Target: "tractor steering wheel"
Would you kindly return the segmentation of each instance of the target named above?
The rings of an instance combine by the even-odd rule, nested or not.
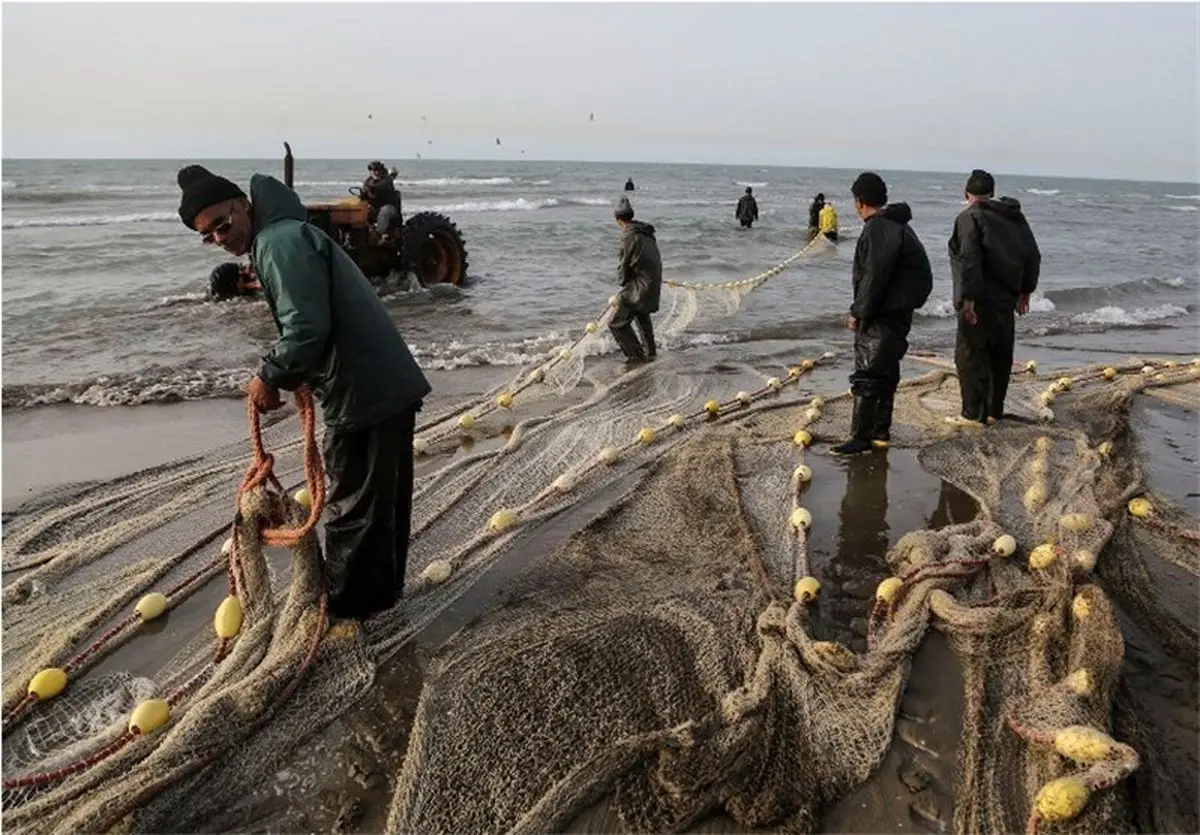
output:
[[[351,195],[360,199],[364,199],[363,191],[362,187],[358,186],[352,186],[348,188],[348,191]]]

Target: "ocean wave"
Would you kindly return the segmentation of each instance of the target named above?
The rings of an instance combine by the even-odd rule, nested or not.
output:
[[[1027,193],[1044,196],[1052,196],[1060,194],[1060,189],[1050,189],[1028,188],[1023,190]]]
[[[250,368],[227,368],[215,370],[177,369],[152,369],[140,374],[106,375],[75,383],[55,384],[7,384],[2,388],[2,404],[4,408],[29,408],[48,405],[71,404],[106,407],[245,397],[241,387],[253,372]]]
[[[180,222],[177,212],[153,212],[141,213],[110,215],[54,216],[42,218],[5,219],[0,228],[78,227],[104,225],[139,223],[153,223]]]
[[[554,198],[530,199],[519,197],[514,199],[490,201],[467,201],[449,204],[439,204],[415,207],[417,211],[431,211],[449,214],[460,213],[466,214],[488,212],[535,211],[539,210],[573,206],[607,206],[610,202],[604,198]]]
[[[1200,210],[1200,207],[1192,205],[1172,205],[1165,208],[1176,211],[1193,212]]]
[[[758,182],[751,182],[735,181],[736,185],[748,187],[764,187],[768,185],[768,181]]]
[[[930,299],[924,307],[916,311],[917,315],[929,318],[951,318],[955,316],[956,312],[952,301],[947,299]],[[1056,306],[1052,300],[1042,295],[1040,291],[1036,291],[1030,299],[1029,313],[1048,313],[1056,310]]]
[[[1182,195],[1166,194],[1165,197],[1169,199],[1186,200],[1191,200],[1200,201],[1200,194],[1186,195]]]
[[[1137,308],[1129,310],[1116,306],[1107,306],[1085,313],[1074,316],[1071,321],[1087,325],[1098,325],[1132,327],[1147,325],[1164,320],[1188,315],[1188,308],[1170,304],[1161,304],[1156,306]]]
[[[1166,289],[1173,290],[1187,287],[1189,283],[1182,275],[1171,277],[1151,277],[1135,279],[1106,286],[1094,286],[1072,287],[1048,291],[1047,296],[1060,304],[1065,304],[1093,301],[1098,297],[1117,298],[1131,297],[1144,298],[1148,292],[1152,293]]]

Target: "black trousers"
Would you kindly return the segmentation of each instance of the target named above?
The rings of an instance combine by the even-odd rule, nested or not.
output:
[[[829,241],[836,243],[839,239],[837,231],[831,231],[822,233]]]
[[[1004,403],[1011,376],[1015,336],[1015,312],[1012,308],[976,303],[977,324],[973,325],[967,323],[960,314],[958,320],[955,354],[955,364],[959,379],[963,417],[974,421],[983,422],[988,418],[1000,419],[1004,412]]]
[[[325,565],[330,616],[361,619],[393,607],[402,597],[408,553],[413,487],[413,439],[419,403],[397,415],[364,429],[350,432],[327,431],[323,442],[325,466],[331,481],[325,527]]]
[[[743,228],[751,228],[753,222],[753,218],[744,218],[740,219],[740,223]]]
[[[616,309],[609,325],[610,331],[625,356],[632,360],[656,356],[656,346],[650,314],[635,311],[622,302]],[[639,340],[633,329],[635,322],[643,340]]]
[[[860,323],[855,334],[855,372],[850,376],[851,390],[855,397],[893,396],[900,379],[900,364],[908,348],[907,336],[911,329],[913,315],[910,311],[888,315]]]

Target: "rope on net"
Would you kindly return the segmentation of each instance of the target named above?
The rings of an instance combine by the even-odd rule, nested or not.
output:
[[[263,448],[260,414],[251,402],[247,403],[253,459],[237,492],[237,511],[231,535],[221,555],[164,592],[146,594],[131,613],[59,668],[47,667],[31,678],[26,696],[2,719],[5,734],[20,723],[37,705],[46,703],[67,689],[69,680],[130,639],[141,625],[157,619],[183,601],[219,573],[224,562],[229,596],[220,605],[213,620],[218,641],[211,660],[164,699],[149,699],[139,704],[130,715],[127,730],[93,752],[59,768],[2,781],[3,791],[45,786],[90,769],[140,737],[146,736],[168,725],[179,706],[218,670],[236,636],[242,633],[245,610],[242,601],[271,591],[251,587],[243,571],[240,542],[244,527],[257,532],[258,546],[267,545],[296,549],[313,532],[326,501],[325,476],[315,436],[315,411],[311,390],[305,385],[294,394],[302,427],[307,496],[288,498],[274,472],[274,456]],[[307,653],[275,703],[276,708],[293,694],[316,657],[326,624],[326,601],[323,585],[319,602],[319,624]],[[283,527],[287,517],[307,504],[308,517],[298,527]],[[222,526],[185,551],[184,556],[191,555],[228,529]],[[247,518],[246,507],[262,508],[255,518]],[[130,811],[128,807],[114,817],[114,821]],[[254,605],[247,608],[253,619]]]

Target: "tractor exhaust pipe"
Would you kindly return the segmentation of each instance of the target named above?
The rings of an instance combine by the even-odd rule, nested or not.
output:
[[[293,188],[294,178],[294,160],[291,149],[289,144],[285,141],[284,145],[286,153],[284,159],[284,179],[285,185],[289,188]]]

